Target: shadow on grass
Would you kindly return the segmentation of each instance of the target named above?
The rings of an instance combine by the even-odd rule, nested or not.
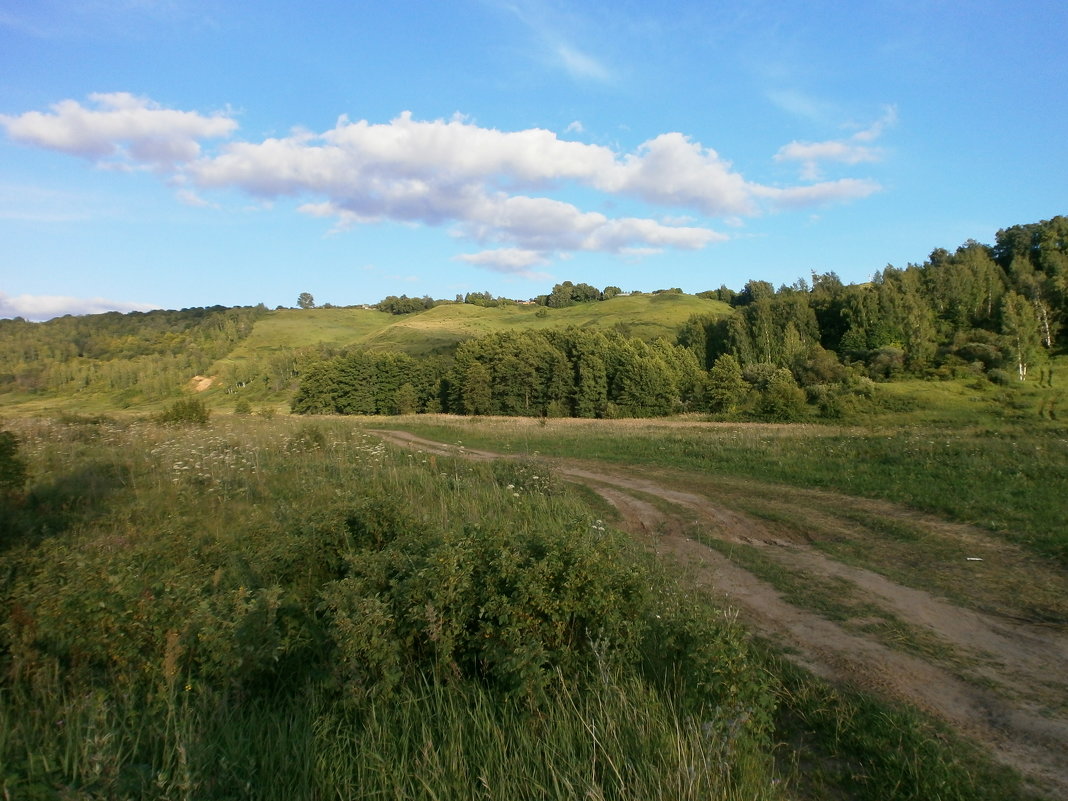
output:
[[[21,497],[0,500],[0,552],[18,544],[35,545],[48,537],[63,533],[76,523],[91,520],[103,511],[105,500],[127,485],[129,473],[127,466],[106,462],[94,462],[70,473],[58,477],[50,484],[36,487]]]

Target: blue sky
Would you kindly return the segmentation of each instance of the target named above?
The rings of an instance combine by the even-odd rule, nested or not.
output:
[[[934,247],[953,248],[970,238],[992,243],[996,229],[1068,213],[1068,3],[946,2],[939,0],[611,3],[534,0],[395,1],[390,3],[168,0],[0,0],[0,317],[215,305],[294,305],[299,292],[336,305],[374,302],[391,293],[449,298],[472,290],[527,299],[566,279],[628,290],[740,288],[750,277],[781,284],[829,270],[858,283],[886,265],[923,261]]]

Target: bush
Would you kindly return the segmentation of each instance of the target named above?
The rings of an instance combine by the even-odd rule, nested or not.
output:
[[[323,431],[319,426],[309,423],[302,424],[289,440],[289,445],[293,450],[298,452],[303,451],[320,450],[325,449],[327,444],[326,437]]]
[[[200,399],[190,398],[176,401],[164,409],[156,418],[157,422],[164,424],[179,425],[206,425],[210,417],[210,411]]]
[[[1008,386],[1013,384],[1014,382],[1013,376],[1008,372],[999,368],[995,368],[987,371],[987,377],[992,383],[1003,386]]]
[[[234,415],[248,415],[252,413],[252,408],[250,403],[247,398],[241,397],[236,403],[234,407]]]
[[[803,416],[805,409],[805,393],[797,385],[790,371],[780,367],[771,378],[761,396],[758,406],[758,410],[761,415],[770,419],[783,422],[789,422],[798,420]]]
[[[0,430],[0,497],[16,494],[22,490],[27,477],[27,470],[25,462],[18,453],[18,438],[10,432]]]

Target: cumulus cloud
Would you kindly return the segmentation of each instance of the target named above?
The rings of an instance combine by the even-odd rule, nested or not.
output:
[[[675,207],[696,208],[709,215],[740,214],[750,215],[756,212],[753,196],[753,185],[749,183],[713,150],[701,146],[680,133],[665,133],[639,146],[636,153],[626,155],[614,170],[606,172],[598,182],[599,189],[636,195],[652,203]]]
[[[148,99],[119,93],[91,96],[95,109],[68,100],[54,105],[50,113],[29,112],[16,117],[0,117],[0,123],[16,141],[114,164],[165,171],[183,203],[205,205],[204,193],[214,189],[239,190],[263,202],[292,197],[301,213],[336,221],[334,230],[381,222],[440,226],[489,248],[460,260],[490,269],[520,270],[577,252],[590,251],[634,255],[672,249],[699,249],[728,237],[698,220],[667,215],[610,217],[552,196],[576,187],[673,211],[725,218],[731,225],[768,207],[794,208],[860,198],[880,189],[873,181],[850,179],[776,188],[749,181],[714,150],[679,132],[664,133],[623,154],[606,146],[567,140],[544,128],[505,131],[484,127],[458,115],[450,119],[416,120],[409,111],[384,124],[340,117],[334,127],[321,133],[302,131],[258,141],[230,141],[202,150],[204,141],[229,137],[237,127],[230,117],[164,109]],[[870,144],[892,120],[887,118],[841,142],[790,143],[775,158],[813,163],[832,159],[852,165],[869,160]]]
[[[238,128],[236,121],[224,115],[205,116],[198,113],[163,108],[150,100],[124,92],[90,94],[89,99],[94,107],[87,107],[74,100],[65,100],[53,105],[50,113],[33,111],[17,116],[0,115],[0,123],[12,139],[21,143],[58,151],[94,160],[112,166],[146,165],[157,168],[167,168],[196,158],[201,152],[199,140],[226,137]]]
[[[154,305],[134,302],[115,301],[99,297],[87,298],[53,295],[35,295],[23,294],[12,297],[0,291],[0,318],[22,317],[34,321],[42,321],[65,315],[75,315],[94,314],[112,311],[126,312],[135,311],[148,311],[160,307]]]
[[[782,147],[774,156],[775,161],[796,161],[801,163],[801,177],[805,180],[818,180],[822,172],[820,166],[821,162],[833,162],[850,165],[881,161],[884,156],[882,149],[869,144],[882,136],[883,132],[896,122],[896,108],[888,107],[881,118],[871,125],[847,138],[817,142],[804,142],[794,141]]]
[[[787,188],[760,187],[758,191],[759,195],[772,201],[776,207],[789,209],[800,209],[840,202],[862,199],[882,190],[882,186],[877,182],[865,179],[840,179],[840,180]]]
[[[532,267],[545,265],[548,261],[546,254],[538,251],[519,248],[498,248],[470,254],[463,254],[456,256],[455,260],[497,272],[516,275],[530,279],[547,277],[545,273],[532,271]]]

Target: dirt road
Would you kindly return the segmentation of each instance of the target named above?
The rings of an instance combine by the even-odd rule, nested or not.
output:
[[[961,605],[925,588],[922,578],[908,583],[856,563],[831,556],[812,542],[834,536],[846,541],[858,528],[858,516],[905,520],[925,536],[960,545],[961,553],[985,553],[984,558],[962,556],[946,569],[946,582],[974,580],[992,553],[1003,557],[1002,565],[1020,557],[995,544],[987,534],[880,501],[725,479],[704,482],[704,490],[680,489],[676,476],[646,470],[640,475],[619,467],[587,462],[550,460],[558,475],[590,487],[619,511],[622,528],[647,539],[658,553],[688,565],[698,584],[727,599],[757,631],[787,646],[793,660],[825,678],[842,681],[913,704],[937,716],[988,749],[995,758],[1015,768],[1051,798],[1068,798],[1068,629],[1065,625],[1023,620],[1002,611],[983,611],[983,603]],[[782,591],[730,559],[724,543],[758,549],[761,556],[810,581],[836,582],[882,614],[919,633],[927,649],[892,647],[896,644],[874,635],[863,620],[832,620],[800,604],[788,602]],[[374,431],[391,444],[433,453],[482,460],[516,457],[438,443],[400,431]],[[732,493],[745,495],[748,503],[785,504],[801,525],[778,527],[723,500]],[[1031,565],[1017,580],[1044,581]]]

